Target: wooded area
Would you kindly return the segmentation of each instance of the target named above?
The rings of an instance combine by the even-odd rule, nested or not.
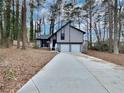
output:
[[[99,50],[113,52],[116,54],[118,54],[120,50],[122,52],[124,48],[123,49],[124,44],[123,43],[124,41],[121,39],[124,37],[123,32],[124,34],[123,30],[122,25],[123,27],[123,21],[124,15],[123,6],[124,6],[122,2],[118,0],[103,0],[100,5],[94,5],[95,2],[93,0],[89,0],[84,7],[84,11],[85,9],[87,12],[86,18],[90,20],[88,21],[87,19],[87,32],[90,43],[90,48],[96,48],[94,49]],[[92,33],[93,29],[94,29],[97,40],[96,47],[92,47],[92,42],[93,42],[92,38],[93,34]],[[93,20],[94,22],[91,21]]]
[[[61,27],[63,21],[69,21],[69,20],[77,22],[78,28],[85,30],[86,30],[88,43],[89,43],[89,48],[92,49],[105,51],[114,52],[116,55],[120,52],[124,52],[124,29],[123,25],[124,15],[124,4],[122,0],[104,0],[100,1],[92,0],[85,0],[85,3],[81,6],[76,6],[75,8],[76,3],[75,0],[71,0],[71,2],[69,3],[65,2],[62,0],[57,0],[52,4],[50,4],[48,10],[50,11],[47,15],[49,17],[45,17],[46,15],[42,14],[40,15],[44,15],[41,17],[37,15],[37,17],[33,14],[37,11],[44,8],[44,4],[48,1],[42,0],[29,0],[29,2],[27,5],[27,0],[0,0],[0,47],[3,48],[8,48],[12,46],[13,45],[13,41],[16,40],[17,42],[17,48],[20,48],[20,42],[22,42],[22,49],[26,49],[26,47],[28,47],[31,42],[33,42],[35,47],[35,37],[36,32],[40,32],[44,30],[44,35],[46,32],[46,22],[50,24],[49,33],[53,33],[55,28],[56,23],[58,26],[58,28]],[[26,25],[29,23],[30,27]],[[94,37],[95,35],[96,40],[95,42]],[[40,26],[43,25],[44,29]],[[26,21],[30,19],[30,22]],[[27,11],[27,10],[27,9],[31,11]],[[36,19],[33,18],[36,17]],[[83,23],[83,27],[82,26]]]

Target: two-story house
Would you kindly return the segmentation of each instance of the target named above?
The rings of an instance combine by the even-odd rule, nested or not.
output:
[[[47,47],[51,49],[54,49],[60,52],[83,52],[83,50],[84,36],[85,32],[71,25],[71,22],[69,22],[67,23],[61,27],[61,28],[51,35],[44,36],[42,35],[38,38],[37,39],[37,40],[39,47]]]

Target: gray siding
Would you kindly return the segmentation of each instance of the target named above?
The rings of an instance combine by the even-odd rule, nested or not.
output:
[[[83,44],[83,33],[74,29],[70,27],[69,26],[68,24],[67,26],[62,29],[62,30],[58,32],[57,33],[57,42],[61,42],[59,43],[63,42],[67,43],[65,42],[71,42],[69,43],[73,42],[71,43],[78,42],[82,42]],[[63,30],[65,30],[65,40],[61,40],[61,31]],[[69,35],[69,29],[70,31],[70,36]],[[69,36],[70,38],[70,39],[69,41]]]
[[[83,33],[74,29],[70,27],[70,33],[71,31],[70,36],[70,42],[83,42]]]
[[[61,31],[57,32],[57,42],[69,42],[69,25],[68,25],[61,30]],[[61,40],[61,32],[63,30],[65,30],[65,40]]]

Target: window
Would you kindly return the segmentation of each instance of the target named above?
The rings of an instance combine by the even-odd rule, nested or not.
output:
[[[65,40],[65,31],[63,29],[61,32],[61,40]]]

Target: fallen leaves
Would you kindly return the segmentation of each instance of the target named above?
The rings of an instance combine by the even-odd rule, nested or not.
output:
[[[87,53],[88,55],[96,57],[110,62],[120,65],[124,66],[124,54],[122,54],[116,55],[112,53],[104,52],[97,51],[89,50]]]
[[[13,48],[10,48],[6,49],[0,49],[0,93],[16,93],[16,91],[20,88],[33,76],[52,59],[56,54],[55,52],[51,52],[47,50],[41,49],[30,49],[24,50]]]

